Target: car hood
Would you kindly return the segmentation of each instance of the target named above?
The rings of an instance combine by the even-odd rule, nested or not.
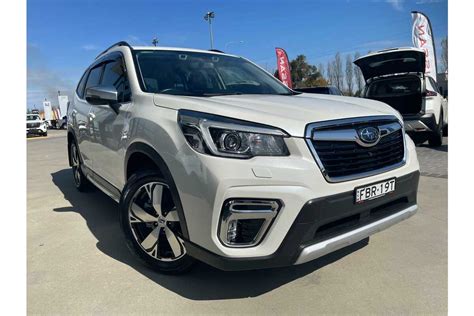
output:
[[[240,95],[205,97],[176,96],[160,94],[154,94],[154,103],[159,106],[170,108],[178,110],[183,109],[209,113],[252,122],[264,124],[283,129],[292,136],[303,137],[306,125],[310,123],[345,118],[384,115],[393,115],[401,119],[398,113],[392,108],[384,103],[373,100],[351,97],[309,94],[303,94],[289,96],[273,95]]]
[[[38,120],[27,120],[26,123],[42,123],[42,121]]]

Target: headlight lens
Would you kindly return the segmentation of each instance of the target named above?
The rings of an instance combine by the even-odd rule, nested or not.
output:
[[[257,156],[288,156],[289,152],[285,144],[284,138],[289,136],[282,130],[258,124],[241,121],[198,112],[183,110],[179,110],[178,122],[189,145],[198,152],[218,156],[236,158],[249,158]]]

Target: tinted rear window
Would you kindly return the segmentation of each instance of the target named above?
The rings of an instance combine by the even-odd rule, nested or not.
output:
[[[421,93],[421,84],[419,79],[415,77],[404,77],[406,78],[389,79],[377,81],[374,82],[369,86],[367,94],[369,96],[375,96],[379,97],[388,96],[400,96],[417,93]]]

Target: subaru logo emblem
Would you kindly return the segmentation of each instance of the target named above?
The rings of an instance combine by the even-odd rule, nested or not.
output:
[[[372,146],[376,144],[379,140],[380,138],[380,134],[378,128],[372,127],[366,127],[359,130],[358,129],[358,134],[361,141],[367,145]]]

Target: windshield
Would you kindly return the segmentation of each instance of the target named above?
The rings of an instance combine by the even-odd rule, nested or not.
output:
[[[39,116],[35,115],[27,115],[27,120],[31,121],[32,120],[40,120]]]
[[[209,96],[243,94],[257,94],[290,95],[294,93],[269,74],[242,58],[214,54],[191,52],[142,50],[136,52],[136,56],[146,92],[180,95],[199,96]]]

